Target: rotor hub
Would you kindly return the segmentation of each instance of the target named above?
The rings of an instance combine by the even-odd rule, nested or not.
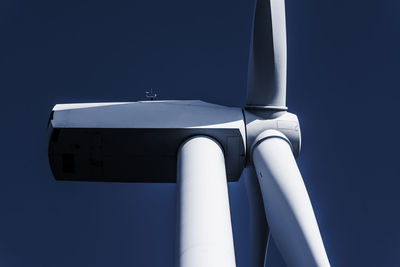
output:
[[[251,163],[251,155],[253,146],[255,143],[267,138],[273,137],[273,136],[282,138],[282,134],[286,138],[291,147],[295,158],[299,155],[301,147],[301,135],[299,123],[297,116],[295,114],[280,110],[281,111],[267,110],[243,109],[244,116],[246,127],[246,139],[247,163]]]

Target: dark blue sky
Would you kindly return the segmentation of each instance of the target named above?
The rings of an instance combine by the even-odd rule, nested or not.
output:
[[[144,92],[149,88],[156,88],[160,99],[198,99],[225,105],[240,106],[244,104],[253,1],[204,0],[200,1],[164,0],[144,1],[52,1],[2,0],[0,4],[0,87],[2,104],[0,108],[1,129],[0,178],[0,266],[49,266],[173,266],[175,245],[176,184],[152,184],[55,182],[47,163],[46,126],[51,107],[57,103],[109,101],[135,101],[144,99]],[[400,266],[400,235],[400,183],[398,171],[400,147],[397,136],[400,130],[398,104],[400,84],[400,1],[344,0],[287,0],[288,64],[288,110],[298,114],[302,128],[303,146],[298,162],[303,174],[332,266]],[[237,263],[238,267],[248,266],[248,230],[247,203],[243,179],[236,183],[231,183],[229,187]],[[279,256],[273,247],[269,266],[281,266]]]

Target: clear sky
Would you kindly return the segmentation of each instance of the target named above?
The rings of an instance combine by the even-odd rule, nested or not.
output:
[[[144,100],[145,90],[153,88],[158,91],[159,99],[197,99],[225,105],[240,106],[244,104],[253,1],[204,0],[200,1],[164,0],[111,1],[93,0],[46,1],[4,0],[0,2],[0,88],[2,104],[0,108],[1,129],[0,178],[0,266],[12,267],[129,266],[173,266],[175,249],[176,184],[154,184],[55,182],[47,163],[46,126],[51,108],[55,103]],[[399,159],[399,135],[400,1],[357,0],[351,1],[287,0],[288,66],[288,109],[299,116],[304,144],[298,162],[303,174],[332,266],[400,266]],[[238,267],[248,267],[248,211],[244,184],[242,179],[229,187],[237,263]],[[282,266],[277,250],[272,246],[269,266]]]

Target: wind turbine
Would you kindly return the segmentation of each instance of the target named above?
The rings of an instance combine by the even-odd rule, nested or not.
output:
[[[177,266],[182,267],[231,267],[236,266],[229,206],[227,183],[237,181],[244,170],[246,179],[252,224],[252,266],[264,266],[268,231],[272,237],[288,266],[330,266],[311,204],[303,181],[294,158],[299,154],[301,141],[299,124],[297,116],[286,111],[286,40],[285,9],[283,0],[258,0],[256,4],[250,50],[246,107],[241,108],[221,106],[200,101],[150,101],[109,103],[58,104],[53,108],[48,125],[49,139],[48,145],[49,161],[55,179],[62,180],[145,182],[176,182],[178,186],[178,229]]]

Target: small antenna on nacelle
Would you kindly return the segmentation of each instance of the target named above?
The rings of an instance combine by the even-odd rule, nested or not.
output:
[[[152,89],[151,88],[149,93],[149,91],[146,91],[146,98],[147,98],[151,101],[155,100],[157,96],[157,93],[152,91],[154,90]]]

